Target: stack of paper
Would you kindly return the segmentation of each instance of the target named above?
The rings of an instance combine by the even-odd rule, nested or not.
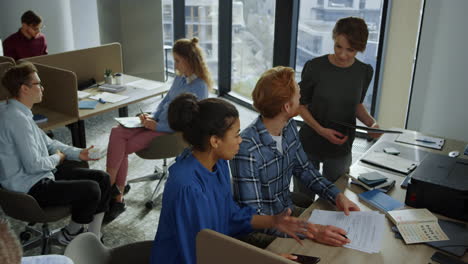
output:
[[[135,81],[126,84],[129,86],[131,86],[133,87],[148,90],[152,90],[160,87],[165,83],[148,80],[143,79]]]
[[[318,210],[314,210],[309,220],[311,222],[315,224],[328,225],[336,226],[347,231],[347,236],[351,242],[343,247],[345,247],[369,253],[380,253],[385,223],[385,216],[375,211],[357,212],[350,212],[350,216],[347,216],[342,212]]]
[[[126,99],[130,97],[128,96],[121,95],[117,94],[114,94],[106,92],[103,92],[90,97],[91,99],[96,100],[102,99],[105,102],[113,103],[121,101]]]
[[[92,94],[91,93],[82,91],[77,91],[78,97],[78,99],[83,99],[88,97]]]

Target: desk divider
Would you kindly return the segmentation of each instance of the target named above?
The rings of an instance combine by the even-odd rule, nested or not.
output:
[[[5,56],[0,56],[0,63],[8,62],[13,64],[13,65],[15,64],[15,60],[13,58]]]
[[[42,102],[35,106],[45,109],[47,109],[69,116],[78,118],[78,107],[77,84],[77,78],[75,73],[71,71],[37,63],[34,63],[38,71],[39,76],[43,85],[44,89]]]
[[[121,45],[118,43],[111,43],[105,45],[89,48],[53,54],[34,57],[23,59],[32,62],[55,67],[75,72],[78,82],[88,81],[89,79],[93,78],[98,82],[102,82],[104,79],[104,75],[105,69],[111,69],[114,73],[118,72],[123,73],[122,53]]]
[[[0,81],[2,77],[3,79],[3,76],[6,71],[9,67],[14,66],[14,60],[13,63],[9,62],[1,62],[0,65]],[[0,101],[6,100],[6,99],[10,97],[10,94],[6,88],[2,85],[1,80],[0,83]]]

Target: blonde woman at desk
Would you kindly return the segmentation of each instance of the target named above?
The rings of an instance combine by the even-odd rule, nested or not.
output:
[[[142,114],[140,118],[144,128],[125,128],[120,125],[112,129],[109,141],[107,156],[107,171],[110,175],[111,185],[115,185],[113,189],[114,196],[110,203],[110,208],[103,221],[110,222],[126,209],[123,199],[123,193],[126,182],[128,167],[128,155],[143,149],[156,137],[168,133],[174,132],[168,125],[167,117],[169,104],[175,97],[182,93],[191,93],[195,95],[200,99],[208,98],[208,91],[212,86],[212,80],[204,59],[203,53],[198,44],[198,38],[191,39],[179,39],[174,43],[173,48],[174,63],[177,74],[169,91],[152,115]]]
[[[227,160],[232,159],[239,149],[242,139],[239,134],[240,130],[240,123],[238,111],[233,105],[223,100],[215,98],[210,98],[199,101],[191,94],[183,94],[178,97],[170,104],[169,119],[170,126],[175,130],[182,132],[184,138],[192,147],[187,149],[176,158],[176,163],[169,168],[170,175],[164,190],[161,214],[159,220],[158,228],[152,250],[150,263],[196,263],[196,236],[200,230],[209,229],[231,236],[250,233],[253,229],[273,228],[288,234],[301,243],[297,235],[301,234],[308,238],[313,238],[312,233],[317,231],[315,225],[304,220],[290,216],[290,208],[276,215],[257,215],[255,210],[248,206],[241,208],[234,202],[231,190],[231,184]],[[285,257],[294,259],[294,257],[284,254]]]

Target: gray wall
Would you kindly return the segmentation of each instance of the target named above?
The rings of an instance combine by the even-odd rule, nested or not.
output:
[[[466,13],[468,9],[468,0],[426,0],[417,61],[408,118],[408,128],[414,130],[468,142],[468,54],[465,49],[468,38],[466,28],[468,24]]]
[[[122,46],[124,66],[124,72],[133,75],[141,77],[160,81],[164,81],[164,63],[163,40],[162,17],[162,7],[161,0],[140,0],[136,1],[128,0],[102,0],[98,2],[98,14],[100,30],[101,43],[120,42]]]
[[[0,35],[0,39],[4,39],[18,30],[21,26],[21,15],[28,10],[32,10],[39,14],[43,19],[43,24],[46,26],[43,32],[46,36],[49,54],[95,46],[100,45],[96,0],[81,0],[77,1],[65,0],[43,0],[39,1],[29,0],[17,0],[13,1],[0,1]]]

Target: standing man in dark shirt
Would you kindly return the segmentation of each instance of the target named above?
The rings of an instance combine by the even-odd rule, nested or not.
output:
[[[29,10],[22,15],[21,20],[22,25],[20,29],[15,33],[6,38],[3,43],[4,55],[12,58],[16,60],[24,58],[37,56],[44,55],[48,54],[47,48],[47,44],[45,36],[41,31],[43,27],[42,18],[33,11]]]

